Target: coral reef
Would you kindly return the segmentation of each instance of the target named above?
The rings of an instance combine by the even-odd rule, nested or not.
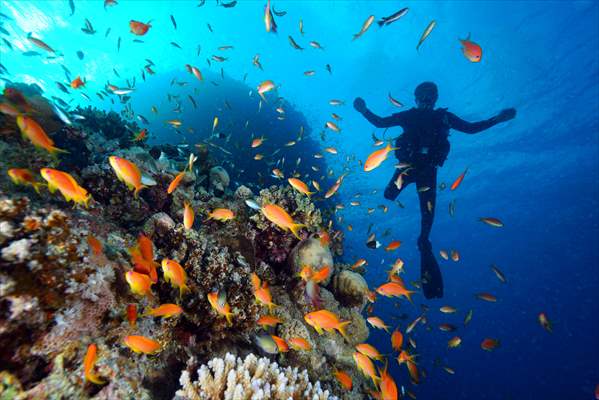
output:
[[[297,399],[322,400],[334,400],[338,398],[330,395],[328,391],[321,389],[320,382],[311,383],[305,370],[301,371],[289,367],[282,369],[276,362],[272,362],[266,358],[257,358],[254,354],[250,354],[243,360],[228,353],[222,358],[214,358],[197,370],[198,379],[192,383],[189,371],[183,371],[180,380],[183,389],[177,391],[175,399],[180,400],[221,399],[225,400],[266,399],[278,400]]]
[[[252,181],[238,187],[222,165],[217,167],[208,147],[151,146],[131,140],[138,127],[115,114],[88,108],[74,111],[82,117],[70,126],[59,123],[51,112],[47,115],[48,134],[68,153],[55,158],[12,135],[0,137],[0,156],[4,167],[22,167],[35,171],[48,166],[68,171],[93,197],[88,208],[69,206],[60,195],[52,195],[43,187],[38,195],[30,186],[16,186],[0,173],[0,370],[0,393],[22,398],[171,399],[179,387],[177,380],[189,357],[207,365],[200,368],[201,379],[192,384],[190,367],[181,376],[180,398],[204,398],[221,390],[234,398],[243,387],[269,398],[361,398],[366,381],[357,373],[351,357],[354,345],[368,338],[368,329],[360,311],[363,304],[364,282],[335,263],[334,256],[341,254],[342,235],[328,224],[331,244],[324,243],[315,237],[326,225],[323,215],[310,199],[286,185],[265,187],[255,196]],[[134,295],[125,279],[125,273],[137,267],[129,252],[142,232],[151,240],[155,263],[167,258],[183,265],[189,292],[182,294],[165,280],[161,268],[147,298]],[[268,331],[286,340],[302,337],[312,348],[308,351],[291,351],[260,359],[251,354],[243,361],[228,355],[221,359],[212,359],[229,351],[241,356],[260,352],[253,338],[264,331],[256,322],[268,309],[257,303],[252,282],[253,273],[267,285],[276,306],[271,312],[284,322]],[[319,287],[322,307],[351,322],[348,328],[349,341],[335,333],[320,335],[304,321],[304,314],[315,310],[297,273],[302,265],[330,266],[332,273]],[[288,211],[296,222],[306,225],[301,232],[302,240],[274,225],[244,201],[251,199],[262,205],[274,203]],[[113,154],[128,159],[139,168],[144,187],[137,197],[118,179],[106,159]],[[160,343],[160,352],[155,355],[136,355],[122,343],[128,335],[143,335]],[[84,380],[82,360],[90,342],[98,346],[96,372],[105,383],[98,386]],[[183,308],[183,314],[166,320],[142,315],[148,308],[174,302]],[[216,291],[223,294],[232,312],[232,324],[210,306],[206,296]],[[333,365],[349,371],[355,383],[351,392],[345,392],[331,374]],[[190,151],[199,156],[194,169],[186,171],[175,191],[169,194],[167,188],[177,174],[185,169]],[[236,215],[232,220],[221,222],[206,217],[214,208],[227,208]],[[183,226],[183,203],[189,203],[197,218],[190,230]],[[139,311],[135,325],[128,321],[126,311],[132,303]],[[102,244],[98,254],[92,249],[90,237]],[[262,379],[259,384],[246,385],[251,376]],[[244,388],[240,398],[249,394]]]

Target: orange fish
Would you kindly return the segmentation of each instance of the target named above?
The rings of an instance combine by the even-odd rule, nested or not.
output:
[[[85,82],[79,77],[81,76],[77,76],[70,84],[70,86],[74,89],[78,89],[81,87],[85,86]]]
[[[483,300],[489,302],[497,302],[497,297],[489,293],[483,293],[485,292],[476,294],[476,297],[481,300]]]
[[[456,313],[457,311],[458,310],[454,307],[450,306],[443,306],[439,308],[442,313],[449,314]]]
[[[499,347],[500,345],[500,341],[496,339],[492,338],[485,338],[481,343],[481,348],[484,350],[488,351],[492,351]]]
[[[307,185],[302,181],[300,179],[294,178],[289,178],[288,181],[291,186],[296,190],[301,193],[306,195],[309,197],[316,192],[310,192]]]
[[[150,23],[145,24],[141,22],[133,20],[130,20],[129,24],[130,28],[130,32],[136,35],[141,36],[145,35],[151,27]]]
[[[450,254],[451,258],[454,262],[458,262],[460,259],[460,255],[459,251],[455,250],[451,250]]]
[[[462,340],[459,336],[455,336],[449,340],[448,343],[448,348],[455,348],[459,347],[462,341]]]
[[[124,337],[124,344],[136,353],[153,354],[158,353],[161,349],[160,344],[156,341],[143,336],[133,335]]]
[[[327,279],[330,275],[332,269],[328,266],[323,266],[319,271],[315,272],[311,275],[310,279],[316,283],[320,283]]]
[[[109,162],[114,171],[117,176],[118,180],[126,184],[126,185],[130,190],[134,189],[134,195],[137,199],[138,193],[142,189],[147,187],[141,183],[141,174],[137,166],[132,162],[120,157],[114,156],[109,156]]]
[[[344,389],[348,391],[352,390],[353,384],[352,380],[350,375],[343,371],[335,369],[333,373],[333,374],[339,383]]]
[[[278,306],[272,302],[272,296],[270,291],[268,287],[268,282],[261,282],[260,278],[253,272],[251,278],[254,289],[255,298],[257,302],[268,307],[270,312],[272,312],[272,308]]]
[[[406,350],[402,350],[398,356],[397,359],[399,365],[401,365],[404,363],[409,362],[414,363],[414,355],[410,355]]]
[[[192,73],[199,81],[203,81],[203,77],[200,70],[197,67],[186,64],[186,67],[190,73]]]
[[[333,122],[329,121],[327,121],[325,125],[325,128],[331,129],[333,131],[339,133],[341,130],[338,125]]]
[[[492,217],[483,217],[479,218],[479,220],[484,223],[493,227],[503,227],[504,225],[502,221],[496,218]]]
[[[366,260],[362,258],[360,259],[358,259],[351,267],[351,269],[355,269],[366,265],[368,264]]]
[[[475,63],[481,61],[482,57],[482,48],[477,44],[471,41],[470,40],[470,32],[465,39],[458,39],[462,46],[462,51],[464,56],[470,61]]]
[[[344,174],[340,176],[327,192],[326,192],[324,197],[327,199],[333,196],[338,190],[343,181],[346,174]]]
[[[404,266],[404,261],[400,258],[398,258],[394,263],[391,270],[387,272],[389,277],[396,275],[400,275],[398,274],[405,272],[403,268]]]
[[[396,297],[405,296],[412,303],[411,295],[416,292],[406,289],[402,284],[394,282],[389,282],[379,286],[376,290],[376,292],[381,295],[387,297]],[[394,278],[399,278],[398,276]]]
[[[235,216],[234,212],[228,209],[224,208],[217,208],[208,214],[208,220],[213,219],[223,222],[234,219],[236,217]]]
[[[148,130],[144,128],[140,131],[134,136],[133,141],[139,142],[145,140],[147,137]]]
[[[186,285],[187,276],[184,270],[180,264],[173,260],[168,259],[164,258],[162,262],[161,266],[163,270],[163,274],[166,281],[171,283],[172,286],[179,288],[180,297],[182,297],[184,292],[189,291],[189,289]]]
[[[58,148],[54,146],[54,141],[49,137],[47,135],[41,126],[33,119],[27,116],[19,115],[16,120],[21,133],[23,137],[29,139],[34,146],[38,148],[43,148],[52,154],[61,153],[67,153],[67,151]]]
[[[266,32],[271,32],[271,30],[276,33],[277,31],[277,26],[272,15],[270,5],[270,0],[268,0],[267,5],[265,5],[264,14],[264,20]]]
[[[355,346],[356,350],[374,360],[381,360],[383,359],[383,355],[373,346],[367,343],[361,343]]]
[[[58,189],[61,193],[67,202],[72,201],[77,204],[83,204],[87,207],[91,197],[86,190],[79,185],[71,175],[65,172],[49,168],[42,168],[40,171],[41,175],[48,183],[48,187],[51,193],[53,193]]]
[[[306,339],[299,337],[293,337],[289,339],[288,338],[287,342],[291,348],[297,351],[301,350],[306,351],[310,351],[312,348],[310,344]]]
[[[351,323],[351,321],[341,321],[338,316],[331,312],[326,309],[321,310],[309,313],[304,316],[305,321],[311,326],[321,335],[325,329],[328,333],[336,329],[346,340],[350,339],[346,336],[345,327]]]
[[[33,174],[30,170],[26,169],[17,168],[13,168],[6,171],[14,184],[21,185],[31,185],[39,195],[39,188],[44,185],[38,182],[37,183]]]
[[[184,208],[183,217],[184,225],[186,229],[191,229],[193,225],[194,221],[194,212],[190,204],[186,201],[185,203],[184,201]]]
[[[289,347],[286,341],[283,339],[277,336],[273,335],[271,335],[271,337],[274,341],[280,353],[281,352],[287,352],[289,351]]]
[[[397,240],[390,242],[386,248],[384,249],[387,251],[393,251],[400,247],[402,243],[401,241]]]
[[[449,258],[449,256],[446,250],[440,250],[439,253],[441,257],[445,260],[448,260]]]
[[[136,326],[137,316],[137,305],[135,304],[128,304],[126,308],[126,314],[128,322],[131,327],[135,327]]]
[[[142,296],[153,296],[151,290],[151,286],[153,283],[148,275],[136,272],[137,271],[127,271],[125,275],[126,280],[130,287],[131,291],[135,294]]]
[[[257,324],[263,327],[273,327],[283,322],[278,318],[272,315],[265,315],[263,316],[262,316],[258,319]]]
[[[364,163],[364,171],[368,172],[373,170],[379,166],[380,166],[383,161],[385,161],[391,151],[397,150],[397,148],[392,148],[389,142],[386,147],[382,149],[377,150],[370,154],[367,159]]]
[[[151,262],[156,265],[158,264],[154,262],[153,243],[148,237],[141,233],[138,237],[138,246],[142,256],[146,261]]]
[[[159,317],[168,318],[181,314],[183,311],[181,307],[175,304],[167,303],[168,304],[163,304],[155,308],[153,308],[145,312],[145,316]]]
[[[84,368],[84,374],[85,380],[100,385],[105,382],[99,378],[98,375],[93,372],[94,368],[97,358],[97,348],[96,344],[90,344],[87,349],[86,355],[85,355],[83,364]]]
[[[398,400],[398,391],[397,386],[395,382],[391,376],[387,371],[387,364],[385,367],[380,373],[380,379],[379,388],[381,395],[382,400]]]
[[[251,143],[251,148],[256,148],[262,145],[265,139],[264,137],[259,137],[261,138],[254,138]]]
[[[451,192],[452,191],[458,188],[458,187],[462,182],[468,170],[468,168],[466,168],[458,178],[454,181],[450,187]]]
[[[420,378],[418,369],[415,363],[413,362],[407,362],[407,366],[412,382],[417,385],[420,381]]]
[[[359,352],[353,352],[353,358],[359,371],[361,371],[365,377],[370,377],[375,385],[377,385],[377,383],[380,379],[376,374],[375,366],[370,358],[363,354]]]
[[[389,328],[384,322],[381,318],[374,316],[372,317],[367,318],[367,322],[372,326],[379,329],[384,329],[388,334],[389,332]]]
[[[398,328],[391,335],[391,344],[393,349],[397,351],[400,351],[403,344],[403,335]]]
[[[103,248],[102,244],[97,238],[90,234],[90,235],[87,236],[87,240],[88,244],[94,255],[98,256],[102,254]]]
[[[263,81],[258,87],[257,90],[259,95],[266,101],[264,94],[265,93],[270,91],[274,89],[276,87],[275,86],[274,82],[270,80],[265,80],[267,81]]]
[[[233,314],[230,309],[230,305],[226,302],[226,294],[223,292],[219,293],[218,291],[208,293],[207,297],[210,304],[213,309],[219,314],[225,316],[228,324],[232,326],[232,318]]]
[[[158,278],[156,268],[156,264],[151,257],[149,260],[144,257],[139,245],[128,250],[131,256],[131,262],[134,267],[134,271],[143,274],[147,275],[153,283],[156,283]]]
[[[266,204],[261,209],[262,214],[270,221],[285,231],[290,230],[294,235],[297,239],[301,240],[298,232],[300,228],[307,226],[303,224],[298,224],[294,222],[292,218],[284,209],[277,205],[273,204]]]
[[[176,175],[176,177],[172,180],[167,189],[167,193],[170,194],[174,192],[180,183],[185,174],[186,171],[184,170]]]

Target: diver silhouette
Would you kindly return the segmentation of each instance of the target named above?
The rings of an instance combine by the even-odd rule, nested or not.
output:
[[[448,138],[450,128],[469,134],[478,133],[500,123],[514,118],[517,111],[513,108],[505,109],[490,119],[473,123],[465,121],[443,108],[434,108],[438,95],[437,85],[432,82],[424,82],[416,87],[414,94],[417,107],[385,117],[379,117],[368,109],[364,100],[358,96],[354,101],[354,108],[364,116],[370,123],[379,128],[399,126],[403,127],[403,132],[395,141],[397,159],[406,167],[397,169],[385,190],[384,197],[389,200],[395,200],[402,190],[415,181],[419,198],[421,217],[421,230],[417,245],[421,255],[421,280],[425,298],[443,297],[443,281],[429,238],[434,218],[437,178],[437,168],[443,165],[449,153],[450,145]]]

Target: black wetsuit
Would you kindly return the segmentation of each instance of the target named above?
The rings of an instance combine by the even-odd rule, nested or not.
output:
[[[437,174],[437,167],[442,166],[449,152],[450,145],[448,139],[450,128],[470,134],[478,133],[491,127],[500,122],[494,117],[483,121],[472,123],[465,121],[443,108],[435,109],[413,108],[409,110],[393,114],[387,117],[379,117],[366,108],[362,113],[366,119],[378,128],[387,128],[397,126],[403,127],[403,132],[397,139],[395,145],[398,149],[395,154],[399,161],[410,164],[409,169],[396,171],[385,190],[384,197],[390,200],[395,200],[402,190],[411,183],[415,182],[417,187],[420,205],[421,219],[421,232],[418,242],[422,257],[422,267],[423,287],[427,298],[434,297],[442,297],[443,288],[441,275],[436,264],[429,239],[434,217],[436,196]],[[399,175],[404,171],[400,188],[396,185]],[[431,285],[426,286],[426,279],[435,282]]]

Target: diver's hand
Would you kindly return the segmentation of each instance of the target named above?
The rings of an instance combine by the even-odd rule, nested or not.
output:
[[[501,111],[495,118],[497,122],[505,122],[514,118],[515,118],[516,114],[516,109],[514,108],[509,108]]]
[[[366,104],[364,100],[360,97],[358,97],[354,100],[353,105],[354,107],[358,112],[363,113],[366,111]]]

